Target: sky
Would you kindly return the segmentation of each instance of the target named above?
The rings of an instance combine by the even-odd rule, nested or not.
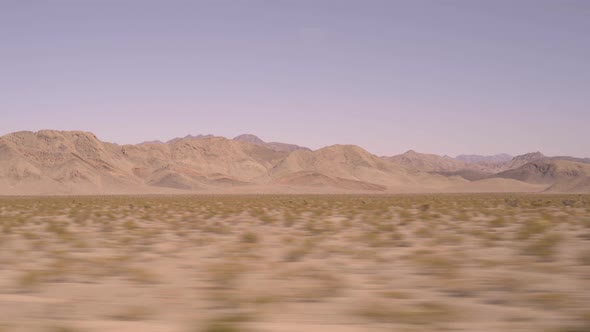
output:
[[[157,0],[0,0],[0,136],[14,131],[47,129],[91,131],[104,141],[126,144],[158,139],[165,140],[189,134],[212,134],[229,137],[252,132],[267,141],[289,142],[314,148],[335,144],[356,144],[377,155],[393,155],[412,149],[420,152],[452,155],[508,153],[516,155],[537,150],[549,155],[590,156],[590,0],[405,0]]]

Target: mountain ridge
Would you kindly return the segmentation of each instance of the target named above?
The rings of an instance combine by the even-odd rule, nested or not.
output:
[[[488,163],[507,162],[511,160],[515,157],[505,153],[499,153],[501,154],[488,155],[466,154],[462,154],[455,157],[455,159],[468,163],[477,163],[486,162]]]
[[[317,192],[326,193],[367,192],[386,193],[409,192],[512,191],[564,191],[583,192],[590,191],[589,165],[584,158],[566,157],[547,157],[538,152],[517,156],[508,162],[485,162],[469,163],[446,156],[420,153],[410,150],[400,155],[389,157],[379,157],[355,145],[333,145],[314,150],[287,143],[266,142],[254,135],[244,134],[231,139],[210,135],[187,136],[163,142],[156,141],[122,145],[100,141],[93,132],[42,130],[37,132],[23,131],[0,136],[0,195],[104,194],[185,193],[213,192],[226,193]]]
[[[267,147],[273,150],[278,151],[290,152],[298,150],[311,150],[311,149],[297,145],[293,144],[278,142],[266,142],[255,135],[251,134],[242,134],[233,138],[235,140],[245,142]]]

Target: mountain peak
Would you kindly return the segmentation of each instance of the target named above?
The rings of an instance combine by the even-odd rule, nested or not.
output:
[[[166,144],[162,141],[160,140],[154,140],[150,141],[146,141],[136,144],[139,145],[151,145],[155,144],[159,145]]]
[[[542,152],[536,151],[538,152],[533,152],[517,156],[513,158],[510,162],[509,168],[516,168],[528,163],[531,162],[538,161],[547,158],[546,156],[541,153]]]
[[[528,153],[521,155],[517,156],[512,159],[513,161],[520,160],[526,160],[531,161],[540,159],[545,158],[545,155],[539,151],[537,151],[535,152]]]
[[[177,142],[181,140],[188,139],[202,139],[214,137],[216,136],[210,134],[204,135],[201,134],[197,135],[190,135],[190,134],[183,137],[180,137],[174,138],[166,142],[167,143],[173,143]]]
[[[251,134],[241,134],[243,135],[236,136],[233,140],[251,143],[259,145],[262,145],[267,143],[255,135]]]

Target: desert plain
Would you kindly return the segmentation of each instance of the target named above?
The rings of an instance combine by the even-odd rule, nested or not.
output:
[[[573,332],[590,331],[590,195],[584,194],[507,194],[299,195],[233,195],[0,197],[0,331],[78,332],[119,331],[157,332],[302,331],[521,331]]]

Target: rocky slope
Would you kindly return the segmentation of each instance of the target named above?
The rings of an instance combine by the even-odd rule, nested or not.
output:
[[[261,146],[263,146],[275,151],[290,152],[298,150],[304,150],[311,151],[309,148],[303,147],[293,144],[284,143],[278,142],[266,142],[254,135],[250,134],[245,134],[235,137],[233,140],[250,143]]]

